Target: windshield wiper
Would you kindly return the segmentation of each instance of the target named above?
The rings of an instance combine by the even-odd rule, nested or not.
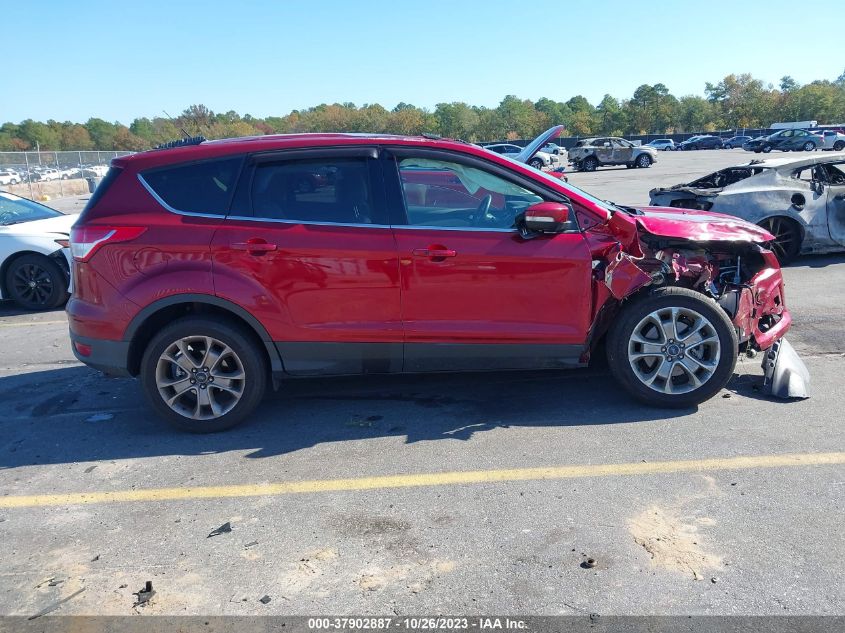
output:
[[[0,225],[1,226],[9,226],[17,224],[24,222],[20,220],[14,220],[16,221],[5,222],[1,224]]]

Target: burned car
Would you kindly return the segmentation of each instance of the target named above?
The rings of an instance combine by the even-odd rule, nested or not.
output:
[[[800,253],[820,253],[845,250],[845,152],[793,159],[785,158],[758,160],[720,170],[691,182],[666,188],[657,188],[650,191],[650,200],[653,205],[715,212],[735,216],[763,227],[773,235],[772,247],[781,263],[788,262]]]
[[[593,171],[600,166],[613,165],[624,165],[629,168],[637,167],[647,168],[657,161],[657,149],[649,146],[637,146],[627,140],[616,137],[605,137],[603,138],[590,138],[579,141],[568,153],[570,163],[579,171]]]

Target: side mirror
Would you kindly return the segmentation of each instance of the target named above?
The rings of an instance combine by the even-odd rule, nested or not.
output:
[[[521,223],[524,228],[528,231],[540,233],[559,233],[565,230],[573,211],[571,205],[554,202],[541,202],[530,206],[524,211]]]

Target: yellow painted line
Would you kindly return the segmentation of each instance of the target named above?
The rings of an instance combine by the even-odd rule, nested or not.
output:
[[[208,499],[351,491],[360,491],[397,488],[543,480],[670,473],[845,464],[845,452],[833,452],[702,459],[695,460],[564,466],[480,471],[466,471],[380,476],[356,478],[215,486],[147,489],[0,497],[0,508],[17,508],[122,502],[139,502]]]
[[[0,323],[0,328],[5,327],[5,328],[22,327],[41,325],[55,325],[62,324],[67,325],[69,321],[65,320],[57,320],[55,321],[37,321],[29,322],[7,323]]]

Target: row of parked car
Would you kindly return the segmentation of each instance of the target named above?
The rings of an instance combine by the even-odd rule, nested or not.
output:
[[[28,182],[41,182],[57,180],[65,180],[77,178],[104,177],[108,170],[108,165],[85,165],[65,167],[49,167],[40,165],[29,167],[16,167],[0,168],[0,185],[13,185]]]
[[[774,149],[785,151],[813,151],[817,149],[839,151],[845,150],[845,133],[841,130],[822,130],[812,131],[800,129],[787,129],[769,135],[754,138],[750,136],[740,135],[724,138],[713,135],[697,135],[677,144],[671,139],[657,139],[646,144],[661,151],[743,148],[747,151],[768,153]]]

